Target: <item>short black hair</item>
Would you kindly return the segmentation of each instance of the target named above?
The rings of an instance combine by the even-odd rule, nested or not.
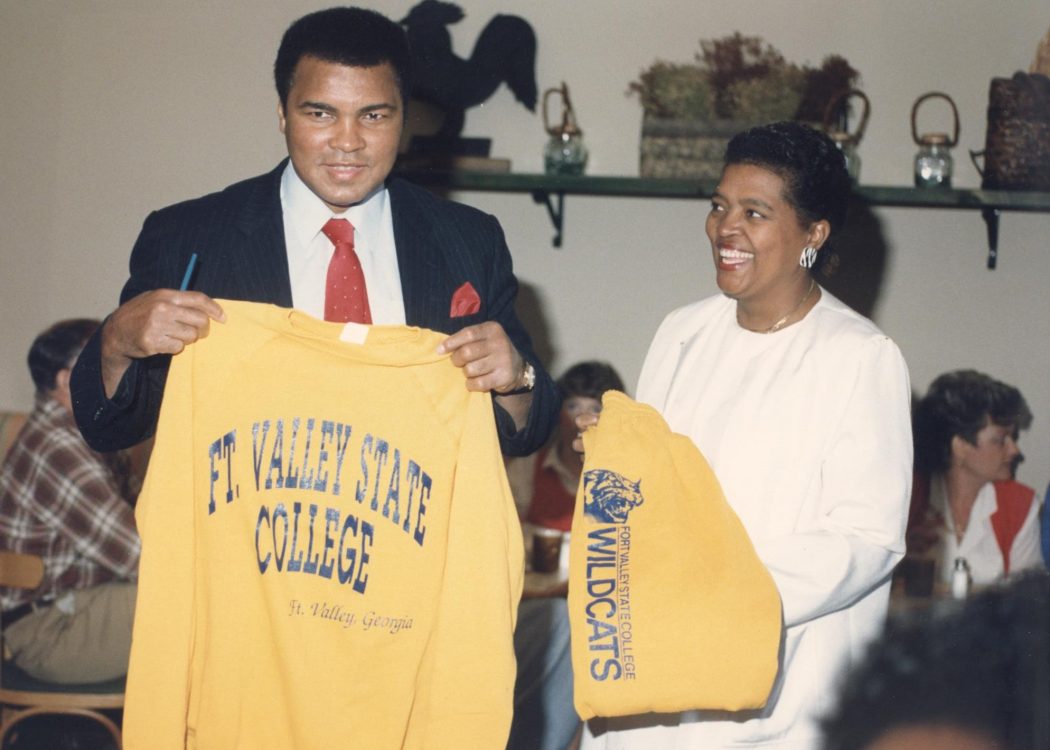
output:
[[[303,57],[310,56],[324,61],[352,67],[369,68],[388,63],[392,66],[401,94],[403,103],[407,104],[410,87],[409,74],[410,57],[406,33],[400,25],[375,11],[352,7],[334,7],[303,16],[289,26],[282,38],[274,65],[275,84],[282,108],[286,106],[289,92],[293,85],[296,66]]]
[[[944,612],[921,612],[891,621],[884,635],[874,643],[862,661],[848,674],[836,708],[823,720],[824,750],[864,750],[891,730],[913,727],[951,727],[987,737],[1006,750],[1025,750],[1050,747],[1050,607],[1050,574],[1037,568],[1020,574],[973,596]]]
[[[975,445],[977,433],[989,423],[1017,429],[1028,429],[1032,420],[1032,414],[1024,397],[1017,388],[972,369],[965,369],[945,373],[937,377],[931,384],[926,395],[916,404],[913,415],[913,425],[916,469],[924,473],[943,473],[951,466],[951,441],[956,435]]]
[[[101,324],[99,320],[82,318],[59,321],[37,336],[30,347],[27,359],[31,376],[38,393],[46,393],[54,389],[58,372],[64,369],[71,368],[86,342]]]
[[[586,397],[600,400],[605,391],[610,390],[624,391],[624,386],[621,378],[614,368],[605,362],[595,361],[583,361],[572,366],[558,379],[557,384],[563,400],[572,397]]]
[[[802,226],[821,220],[827,220],[831,229],[830,237],[835,237],[845,224],[851,192],[851,183],[843,154],[827,134],[796,121],[784,121],[755,127],[735,135],[728,143],[724,160],[725,166],[742,164],[758,166],[777,174],[785,184],[785,199],[798,215]],[[812,270],[817,271],[830,256],[826,242]]]

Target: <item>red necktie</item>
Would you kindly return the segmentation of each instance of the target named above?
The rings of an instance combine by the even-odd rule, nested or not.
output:
[[[346,219],[330,219],[322,229],[323,233],[333,242],[335,249],[327,272],[325,308],[324,320],[338,322],[372,323],[364,275],[359,259],[354,249],[354,228]]]

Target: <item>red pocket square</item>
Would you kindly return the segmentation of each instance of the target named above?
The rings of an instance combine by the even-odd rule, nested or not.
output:
[[[465,282],[454,292],[451,303],[450,314],[451,318],[461,317],[473,314],[479,312],[481,305],[480,297],[470,282]]]

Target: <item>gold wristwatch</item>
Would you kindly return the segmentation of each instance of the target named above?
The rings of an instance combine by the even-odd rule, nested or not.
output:
[[[535,384],[536,376],[535,370],[532,364],[526,361],[521,378],[523,382],[522,386],[506,392],[497,392],[497,395],[508,396],[515,395],[519,395],[530,392],[533,388]]]

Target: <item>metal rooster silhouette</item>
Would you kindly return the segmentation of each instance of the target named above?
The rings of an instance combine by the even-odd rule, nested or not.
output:
[[[466,109],[484,102],[494,93],[501,83],[506,83],[518,101],[531,111],[535,110],[538,95],[535,74],[536,36],[530,25],[518,16],[500,14],[493,17],[480,33],[469,59],[461,59],[452,50],[451,37],[446,27],[461,20],[465,15],[458,5],[440,0],[423,0],[414,6],[400,23],[406,28],[411,53],[413,97],[439,108],[445,115],[441,128],[434,138],[451,141],[458,139],[464,125]]]

